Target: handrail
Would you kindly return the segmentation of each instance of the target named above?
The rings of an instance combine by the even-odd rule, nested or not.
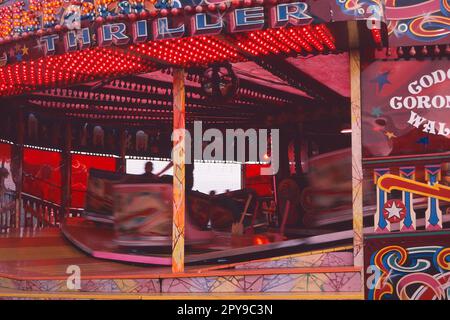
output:
[[[384,167],[391,165],[392,166],[401,166],[402,164],[415,163],[416,165],[421,164],[433,164],[439,161],[441,162],[450,161],[450,153],[448,150],[447,152],[433,153],[426,154],[404,155],[393,156],[375,157],[370,157],[361,159],[366,167],[385,166]]]
[[[16,192],[10,190],[2,195],[0,198],[0,233],[8,232],[10,228],[16,227],[16,212],[19,207],[19,221],[20,227],[36,227],[41,228],[59,226],[63,215],[60,204],[49,201],[27,193],[22,193],[20,205],[17,202],[17,196]],[[73,208],[69,208],[68,216],[79,216],[83,209]]]
[[[40,227],[55,226],[59,225],[60,219],[60,213],[61,207],[58,205],[49,201],[44,200],[31,195],[26,194],[22,194],[22,204],[23,212],[21,212],[21,217],[23,221],[23,227]]]
[[[60,189],[62,190],[62,186],[54,184],[46,180],[35,176],[31,174],[27,173],[24,172],[23,175],[25,177],[29,178],[29,179],[38,181],[48,185],[55,188]],[[71,191],[74,192],[86,192],[86,190],[77,189],[73,189],[72,187]]]

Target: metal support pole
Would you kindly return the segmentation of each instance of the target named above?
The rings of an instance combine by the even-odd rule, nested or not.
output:
[[[125,129],[121,129],[120,131],[120,135],[119,140],[120,138],[119,147],[119,157],[117,160],[117,169],[116,171],[120,173],[126,173],[126,157],[125,159],[127,148],[127,133]]]
[[[67,123],[65,130],[64,139],[64,143],[62,155],[62,189],[61,210],[59,220],[61,225],[64,221],[65,217],[69,216],[71,204],[71,186],[72,164],[72,156],[71,152],[72,146],[72,132],[71,123]]]
[[[19,108],[16,121],[18,130],[17,133],[17,140],[15,145],[13,149],[14,153],[12,160],[16,162],[14,166],[16,168],[13,173],[16,175],[14,179],[16,183],[16,196],[15,219],[15,228],[21,228],[22,199],[23,177],[23,162],[24,128],[24,122],[23,109]]]

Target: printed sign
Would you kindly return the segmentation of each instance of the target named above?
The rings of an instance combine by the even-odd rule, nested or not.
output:
[[[365,157],[377,156],[408,155],[450,151],[450,97],[448,90],[450,83],[450,71],[447,61],[376,61],[369,66],[362,72],[362,96],[363,148]]]

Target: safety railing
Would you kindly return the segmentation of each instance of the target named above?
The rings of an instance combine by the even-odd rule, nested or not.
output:
[[[16,194],[14,191],[6,190],[0,196],[0,233],[8,232],[10,228],[15,226],[16,220]]]
[[[59,204],[41,198],[37,196],[26,193],[21,193],[20,203],[17,202],[17,191],[8,190],[0,194],[0,233],[5,233],[13,228],[20,227],[42,228],[59,226],[64,216],[73,217],[80,216],[82,212],[82,209],[74,208],[69,208],[69,210],[63,210]]]
[[[58,226],[60,222],[61,218],[61,209],[60,205],[50,202],[28,194],[22,194],[22,213],[21,217],[23,227],[36,227],[40,228],[54,226]]]

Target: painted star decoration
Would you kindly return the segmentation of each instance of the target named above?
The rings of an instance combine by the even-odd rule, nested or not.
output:
[[[378,118],[383,114],[383,112],[380,107],[376,107],[372,108],[371,114],[375,117]]]
[[[22,54],[23,55],[28,55],[29,51],[29,48],[25,45],[21,48]]]
[[[395,199],[391,199],[386,202],[384,206],[383,214],[386,219],[387,220],[392,223],[395,223],[400,221],[404,219],[406,214],[406,208],[402,201]]]
[[[388,138],[389,139],[395,138],[397,137],[393,132],[387,131],[386,130],[385,134]]]
[[[378,92],[382,92],[381,91],[386,84],[391,84],[388,78],[390,71],[387,71],[380,74],[374,79],[373,78],[372,82],[376,82],[378,86]]]
[[[416,141],[417,144],[428,145],[429,143],[429,137],[425,136],[426,137],[422,137]]]

